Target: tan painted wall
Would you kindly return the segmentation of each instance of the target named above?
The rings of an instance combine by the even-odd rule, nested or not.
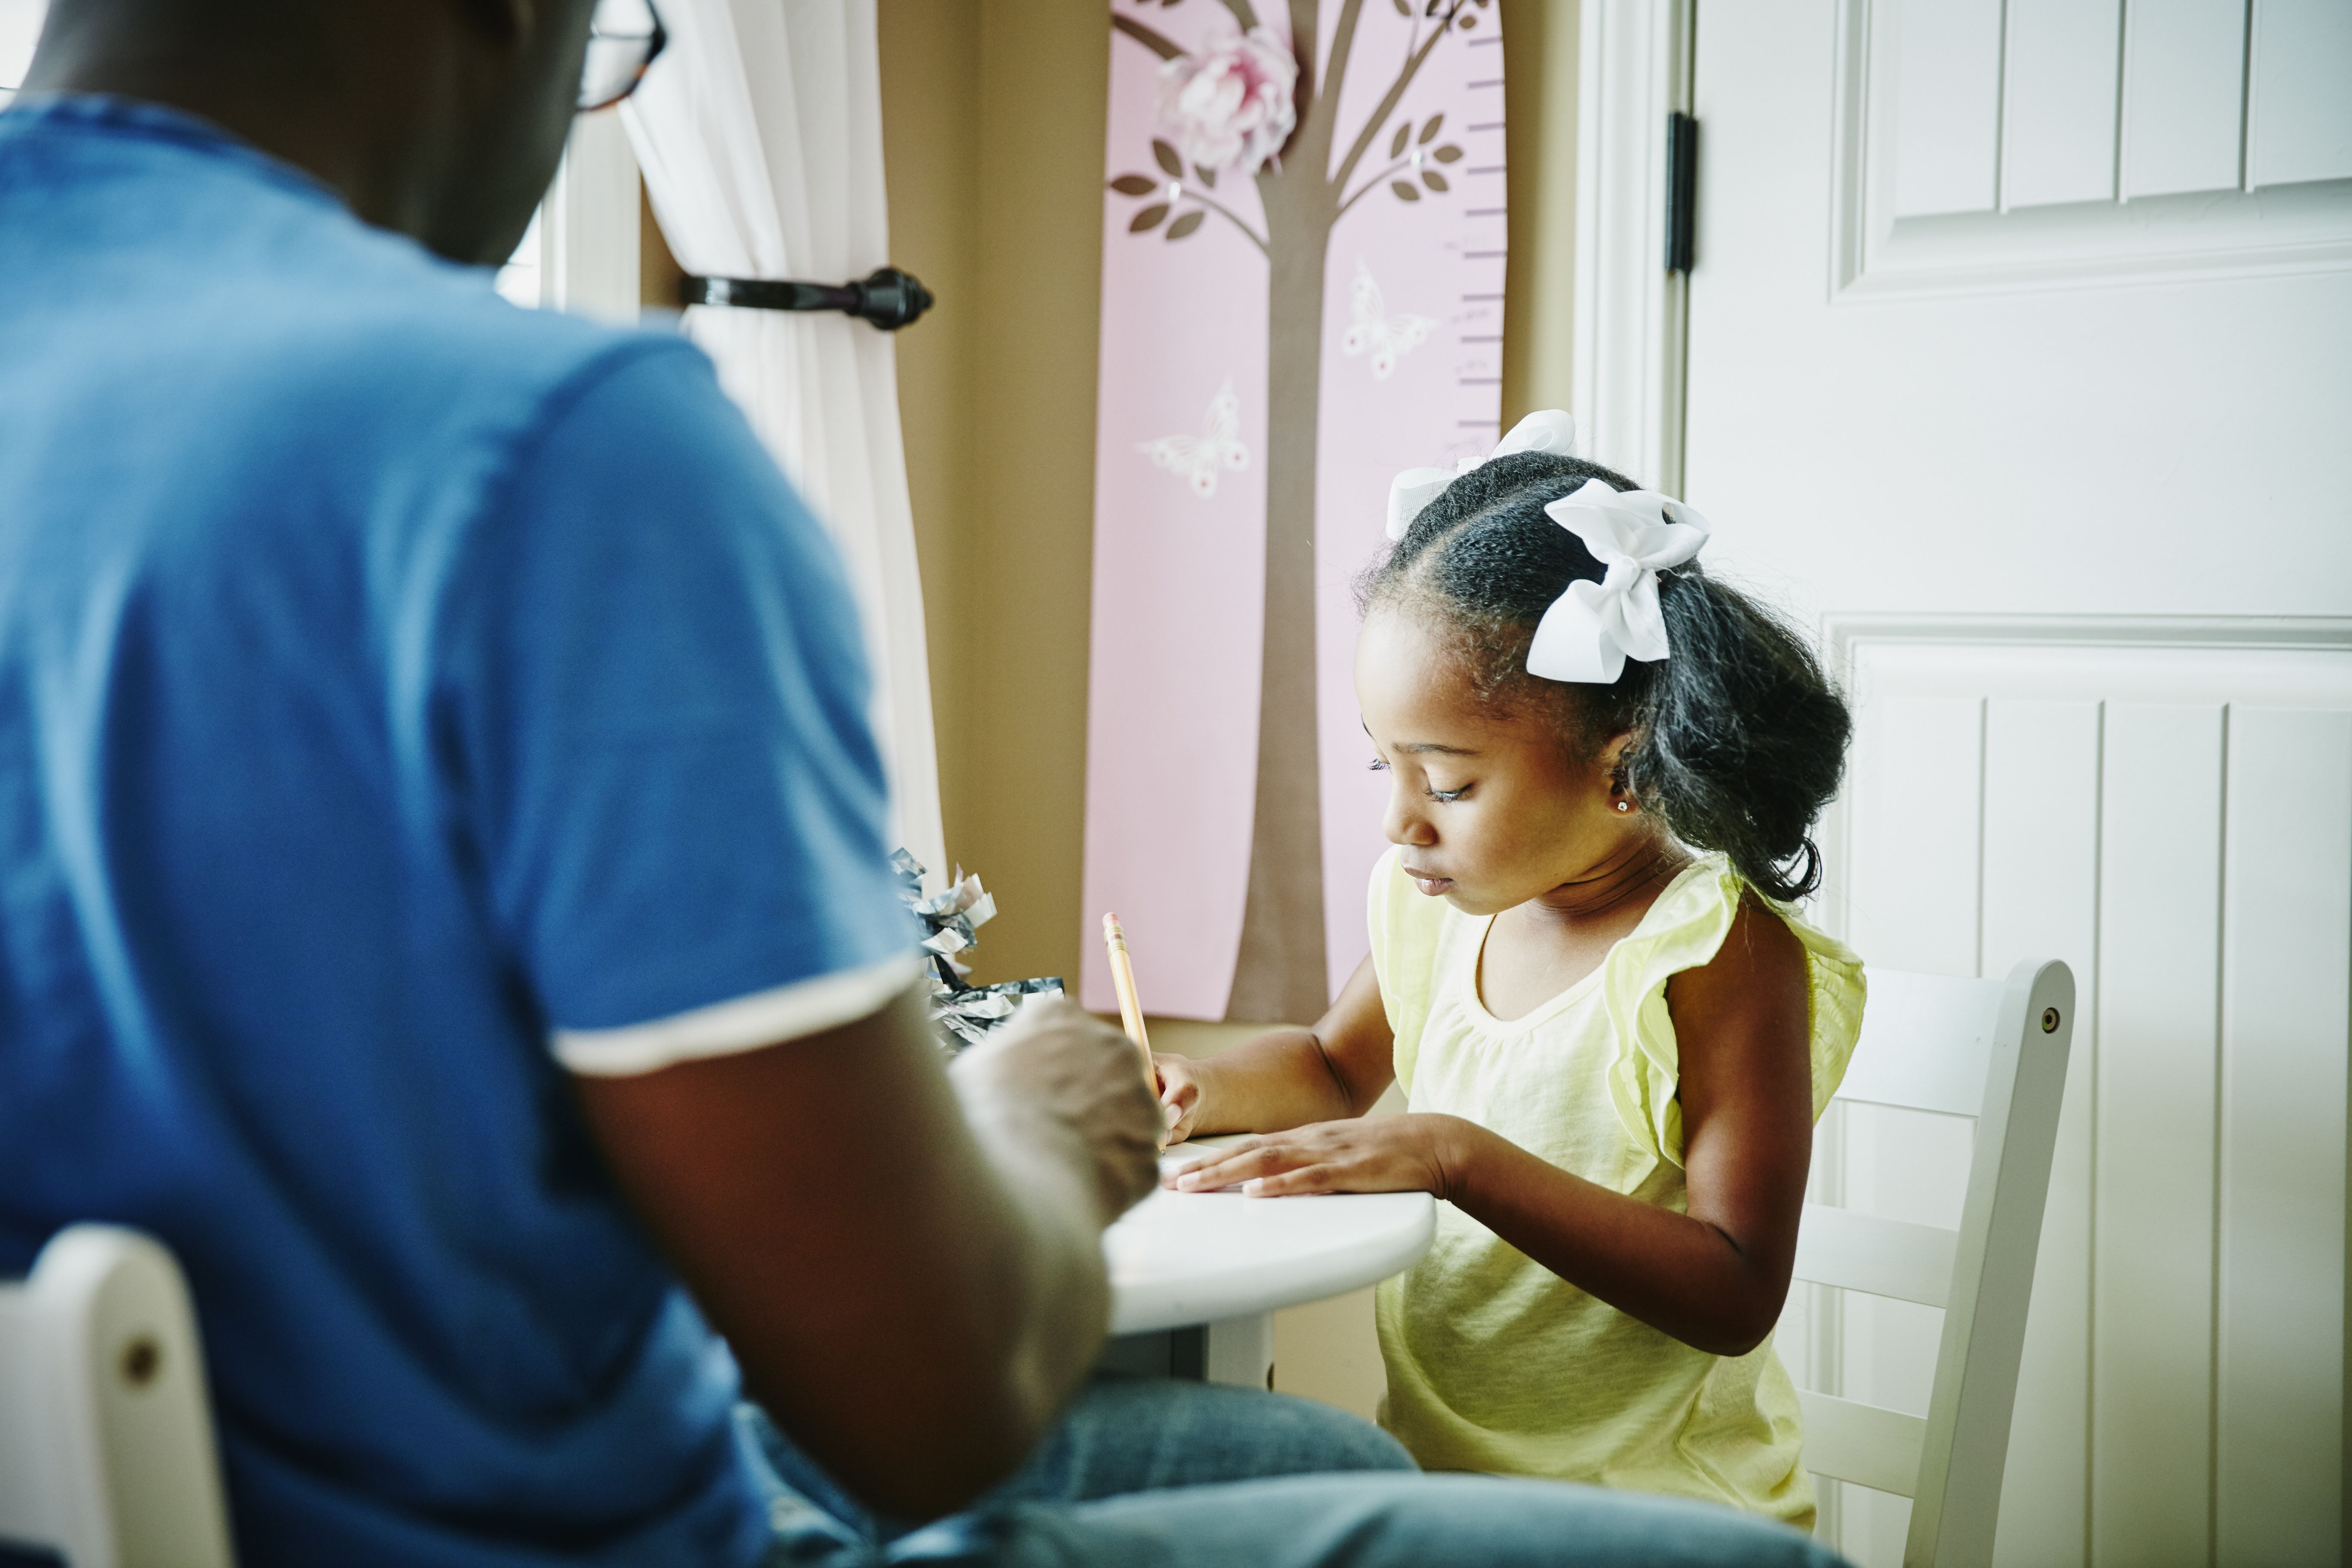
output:
[[[933,286],[937,312],[902,336],[901,402],[926,595],[947,838],[950,854],[984,878],[1003,912],[983,933],[979,978],[1076,973],[1078,936],[1101,174],[1108,38],[1100,0],[882,0],[881,52],[894,258]]]
[[[900,398],[926,604],[947,840],[951,855],[983,876],[1003,911],[983,932],[977,979],[1076,973],[1087,914],[1080,907],[1092,492],[1108,34],[1104,0],[880,0],[881,59],[893,259],[925,280],[940,302],[898,342]],[[1533,406],[1569,406],[1575,177],[1577,0],[1504,0],[1511,246],[1503,386],[1506,425]],[[1367,1291],[1277,1315],[1276,1384],[1370,1415],[1382,1386]],[[1255,1031],[1249,1026],[1157,1021],[1154,1045],[1187,1054],[1211,1054]]]
[[[1579,0],[1501,0],[1505,42],[1507,193],[1510,252],[1507,260],[1503,418],[1506,428],[1524,413],[1541,408],[1570,409],[1577,159]]]

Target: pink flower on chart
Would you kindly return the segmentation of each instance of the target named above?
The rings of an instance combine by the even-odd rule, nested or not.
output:
[[[1243,35],[1229,37],[1195,54],[1178,55],[1159,68],[1156,116],[1189,163],[1215,173],[1237,166],[1244,176],[1253,176],[1286,142],[1297,125],[1293,98],[1298,65],[1285,39],[1261,25]]]

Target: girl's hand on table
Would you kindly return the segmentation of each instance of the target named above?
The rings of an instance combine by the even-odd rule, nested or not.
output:
[[[1254,1136],[1233,1147],[1208,1152],[1200,1162],[1162,1178],[1162,1185],[1182,1192],[1212,1192],[1239,1184],[1249,1196],[1423,1190],[1445,1198],[1479,1140],[1492,1135],[1464,1119],[1438,1114],[1409,1113],[1319,1122],[1280,1132]]]

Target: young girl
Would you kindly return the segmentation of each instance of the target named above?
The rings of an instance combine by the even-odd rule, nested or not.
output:
[[[1191,1165],[1172,1184],[1269,1194],[1424,1189],[1444,1199],[1431,1251],[1378,1293],[1378,1323],[1390,1390],[1381,1418],[1426,1468],[1542,1476],[1716,1500],[1811,1529],[1814,1511],[1792,1386],[1768,1342],[1790,1281],[1813,1122],[1841,1078],[1863,1014],[1860,962],[1789,910],[1820,879],[1810,827],[1840,778],[1850,719],[1802,639],[1690,562],[1706,532],[1694,512],[1594,465],[1544,452],[1498,456],[1450,483],[1367,578],[1355,679],[1365,728],[1392,785],[1370,898],[1371,954],[1317,1026],[1270,1034],[1210,1060],[1158,1057],[1171,1139],[1231,1131],[1263,1133]],[[1408,1114],[1364,1117],[1392,1079],[1408,1097]]]

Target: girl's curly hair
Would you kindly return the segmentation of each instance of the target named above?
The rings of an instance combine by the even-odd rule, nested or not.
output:
[[[1398,608],[1444,633],[1484,702],[1550,704],[1570,741],[1588,761],[1618,734],[1633,735],[1621,767],[1625,786],[1687,845],[1725,853],[1740,876],[1769,899],[1791,902],[1819,887],[1822,863],[1810,830],[1840,783],[1852,727],[1849,710],[1806,640],[1772,613],[1689,563],[1660,574],[1660,605],[1674,653],[1663,662],[1629,661],[1613,686],[1551,682],[1525,673],[1525,659],[1537,623],[1572,579],[1601,581],[1605,572],[1581,542],[1542,510],[1595,478],[1622,491],[1638,488],[1621,475],[1590,463],[1541,452],[1504,455],[1456,479],[1358,584],[1360,606]]]

